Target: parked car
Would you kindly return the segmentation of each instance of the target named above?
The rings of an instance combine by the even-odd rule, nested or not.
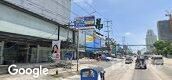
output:
[[[129,64],[133,62],[133,59],[131,58],[126,58],[125,60],[125,64]]]
[[[162,55],[154,55],[153,57],[152,55],[151,62],[152,64],[157,65],[163,65],[164,64],[163,57]]]
[[[146,60],[143,58],[137,58],[135,62],[136,64],[135,65],[135,69],[147,69]]]

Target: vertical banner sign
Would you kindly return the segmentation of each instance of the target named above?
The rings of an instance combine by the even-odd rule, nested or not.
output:
[[[61,41],[52,41],[52,57],[55,62],[58,63],[60,62],[60,47]]]

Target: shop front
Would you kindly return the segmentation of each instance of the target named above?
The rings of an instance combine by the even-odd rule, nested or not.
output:
[[[10,7],[4,4],[2,4],[0,3],[0,28],[0,64],[4,64],[21,63],[34,63],[45,62],[49,62],[51,61],[50,58],[52,47],[52,41],[57,40],[61,40],[63,45],[65,41],[69,42],[72,44],[74,44],[74,40],[75,40],[74,36],[75,32],[73,30],[66,27],[58,23],[45,18],[36,14],[20,8],[14,6]],[[62,50],[65,49],[66,49],[65,46],[62,45]],[[71,50],[74,51],[74,50],[75,49]]]

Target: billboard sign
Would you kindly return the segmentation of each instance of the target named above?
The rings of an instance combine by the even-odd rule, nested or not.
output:
[[[87,27],[95,26],[95,16],[86,16],[84,17],[76,17],[75,20],[74,24],[76,28],[80,28]]]
[[[59,63],[60,59],[60,47],[61,41],[52,41],[52,59],[56,62],[54,63]]]

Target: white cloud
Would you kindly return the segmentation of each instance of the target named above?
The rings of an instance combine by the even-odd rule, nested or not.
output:
[[[126,32],[125,35],[128,36],[133,34],[130,32]]]

